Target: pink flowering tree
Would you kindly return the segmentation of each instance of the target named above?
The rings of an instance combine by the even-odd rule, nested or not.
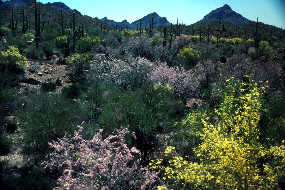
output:
[[[156,173],[150,171],[146,168],[140,165],[140,151],[134,147],[129,149],[125,141],[125,136],[130,132],[126,129],[117,132],[117,134],[103,138],[103,130],[101,130],[90,140],[85,140],[81,135],[83,128],[79,126],[79,130],[74,133],[74,136],[70,137],[65,136],[57,141],[54,141],[49,144],[53,150],[49,156],[49,160],[43,163],[48,172],[59,172],[60,177],[58,179],[56,189],[68,189],[77,190],[102,189],[106,190],[111,189],[153,189],[158,178]]]

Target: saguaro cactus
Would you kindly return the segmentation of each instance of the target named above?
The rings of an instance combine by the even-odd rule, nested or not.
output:
[[[170,38],[169,47],[170,50],[172,47],[173,33],[173,25],[171,24]]]
[[[75,49],[75,32],[76,34],[75,29],[75,14],[73,11],[72,18],[73,18],[72,23],[73,39],[72,50],[74,53]]]
[[[139,29],[140,27],[140,35],[144,32],[142,31],[143,29],[142,28],[142,23],[140,19]]]
[[[23,34],[26,33],[26,32],[28,28],[28,23],[27,16],[25,16],[25,9],[23,9],[22,12],[22,32]]]
[[[14,34],[15,34],[17,27],[17,21],[15,21],[15,11],[13,7],[11,10],[11,14],[10,27],[13,33]]]
[[[166,43],[167,43],[166,39],[167,33],[167,29],[168,28],[164,27],[163,32],[164,33],[163,38],[163,47],[166,47]]]
[[[259,45],[259,40],[260,42],[259,35],[259,30],[258,32],[259,28],[258,27],[259,21],[257,17],[256,27],[254,40],[255,42],[255,47],[258,51]]]
[[[62,11],[61,9],[60,14],[61,20],[60,18],[61,24],[61,35],[64,35],[64,22],[63,13],[63,9]]]
[[[39,48],[40,38],[40,31],[41,33],[40,28],[40,7],[38,10],[37,0],[34,0],[35,12],[35,36],[36,48]]]

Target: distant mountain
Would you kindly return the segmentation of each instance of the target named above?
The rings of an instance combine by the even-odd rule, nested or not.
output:
[[[214,10],[204,17],[201,21],[197,22],[198,24],[200,23],[215,22],[220,21],[224,22],[228,22],[235,25],[239,25],[248,24],[250,21],[238,13],[232,10],[230,6],[226,4],[224,6]]]
[[[131,28],[131,24],[126,20],[124,20],[121,22],[117,22],[113,20],[111,20],[106,17],[105,17],[100,20],[107,24],[114,26],[125,28]]]
[[[31,3],[34,1],[32,0],[10,0],[8,1],[1,1],[4,3],[0,3],[3,5],[0,5],[1,6],[0,9],[10,8],[15,7],[21,6],[27,3]]]
[[[68,7],[68,6],[61,2],[56,2],[52,3],[48,2],[47,5],[48,5],[59,10],[61,10],[69,12],[75,12],[79,14],[81,14],[80,12],[75,9],[74,10]]]
[[[132,24],[134,29],[135,28],[140,24],[140,22],[142,23],[142,27],[146,27],[148,28],[150,23],[151,23],[153,17],[154,19],[154,25],[155,27],[162,26],[168,26],[172,24],[165,18],[167,17],[161,17],[155,12],[150,14],[149,14],[146,16],[136,21],[135,20]]]
[[[22,6],[28,3],[32,3],[35,1],[33,0],[10,0],[6,1],[3,1],[2,6],[0,2],[0,10],[6,9],[13,8],[20,6]],[[62,2],[58,2],[50,3],[50,2],[46,4],[48,5],[59,10],[63,10],[69,12],[76,12],[77,14],[81,14],[80,12],[75,9],[73,10],[63,3]]]
[[[110,25],[116,26],[124,28],[136,29],[140,24],[141,21],[142,25],[142,28],[149,28],[149,26],[152,20],[153,17],[154,21],[154,27],[163,26],[168,26],[172,24],[164,17],[160,17],[156,12],[149,14],[146,16],[145,16],[142,18],[131,23],[130,23],[126,20],[125,20],[121,22],[115,22],[117,21],[107,19],[107,17],[102,18],[101,20],[106,23]]]

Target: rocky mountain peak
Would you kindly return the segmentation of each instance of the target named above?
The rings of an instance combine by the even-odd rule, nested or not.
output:
[[[200,21],[198,23],[217,22],[217,21],[228,22],[235,25],[240,25],[249,23],[249,20],[244,17],[238,13],[232,10],[232,8],[227,4],[223,5],[225,6],[219,8],[212,11],[207,15]]]

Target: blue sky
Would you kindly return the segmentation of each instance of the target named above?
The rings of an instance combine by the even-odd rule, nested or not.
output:
[[[211,11],[226,4],[230,5],[233,10],[241,14],[251,20],[256,20],[257,16],[261,22],[262,22],[280,27],[285,28],[285,0],[54,0],[56,1],[48,0],[37,0],[43,3],[60,1],[63,2],[71,8],[79,10],[83,14],[95,17],[102,18],[106,16],[110,19],[117,21],[121,21],[125,19],[132,22],[152,12],[156,12],[161,16],[166,17],[170,22],[175,23],[177,18],[185,24],[191,24],[198,21]]]

